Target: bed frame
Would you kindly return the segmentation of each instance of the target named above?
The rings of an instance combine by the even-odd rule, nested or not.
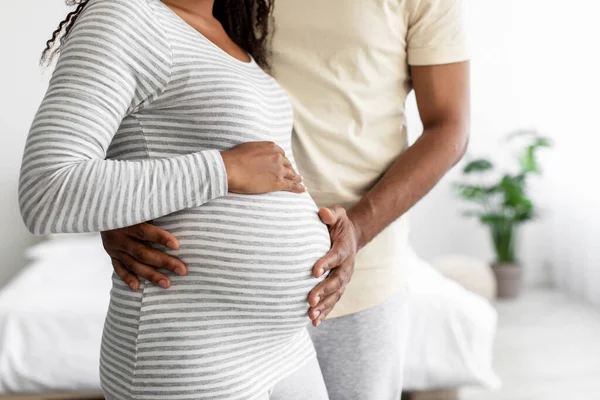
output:
[[[407,392],[402,394],[402,400],[459,400],[459,393],[457,389],[449,389],[447,390],[424,391],[420,392]]]

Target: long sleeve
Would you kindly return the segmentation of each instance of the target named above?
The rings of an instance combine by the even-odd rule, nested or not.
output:
[[[222,158],[216,149],[169,158],[128,161],[106,160],[106,152],[123,119],[141,109],[159,95],[170,79],[172,63],[171,49],[160,24],[146,0],[91,0],[78,18],[61,52],[47,92],[32,124],[24,151],[19,186],[19,201],[22,217],[28,229],[35,234],[101,231],[119,228],[154,219],[184,209],[198,206],[227,193],[227,178]]]

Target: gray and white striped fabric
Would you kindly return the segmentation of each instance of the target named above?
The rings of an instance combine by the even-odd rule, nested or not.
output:
[[[315,355],[307,330],[307,293],[319,282],[310,275],[314,262],[330,249],[329,233],[317,216],[317,208],[309,195],[280,192],[253,196],[227,193],[226,172],[219,152],[244,142],[272,140],[282,147],[295,166],[291,148],[292,108],[283,90],[253,62],[241,62],[215,46],[158,0],[91,0],[77,21],[63,49],[47,93],[34,120],[23,157],[19,194],[22,215],[29,229],[36,234],[98,231],[118,228],[149,220],[177,235],[181,249],[168,252],[180,258],[190,267],[187,277],[171,276],[172,286],[168,291],[144,282],[139,291],[132,291],[114,275],[101,352],[101,378],[107,399],[256,399]],[[85,273],[85,259],[80,272]]]

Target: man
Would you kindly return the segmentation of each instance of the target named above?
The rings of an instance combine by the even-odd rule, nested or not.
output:
[[[331,400],[396,400],[400,398],[403,360],[403,341],[407,332],[404,253],[407,240],[406,214],[464,154],[468,138],[469,108],[469,77],[463,18],[464,0],[279,0],[275,2],[272,73],[291,97],[295,111],[294,152],[298,167],[313,198],[322,209],[319,214],[330,229],[332,249],[315,267],[315,276],[331,270],[330,275],[309,295],[310,317],[317,328],[311,332]],[[183,264],[147,247],[146,241],[166,243],[175,237],[147,223],[104,234],[103,239],[118,275],[133,287],[137,286],[137,276],[156,283],[169,278],[152,267],[174,270]],[[404,111],[405,98],[414,87],[424,132],[414,145],[408,147]]]

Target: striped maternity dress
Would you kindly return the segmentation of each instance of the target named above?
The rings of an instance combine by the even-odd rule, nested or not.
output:
[[[219,152],[249,141],[273,141],[283,148],[295,167],[291,146],[292,109],[284,91],[252,61],[248,63],[235,59],[213,44],[158,0],[91,0],[77,21],[64,46],[48,90],[31,127],[23,159],[19,191],[20,206],[26,226],[35,233],[104,231],[149,221],[173,233],[180,241],[180,250],[168,252],[182,259],[189,268],[188,276],[171,276],[172,286],[166,290],[145,282],[134,292],[113,275],[113,286],[101,347],[101,380],[107,399],[233,399],[253,400],[265,394],[270,388],[314,357],[314,349],[307,333],[307,293],[319,282],[310,275],[314,262],[330,249],[329,233],[318,217],[316,206],[308,194],[278,192],[261,195],[228,194],[226,172]],[[85,260],[81,260],[81,273],[85,275]]]

